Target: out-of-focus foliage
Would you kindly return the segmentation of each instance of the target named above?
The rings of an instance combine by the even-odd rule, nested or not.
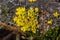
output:
[[[1,15],[2,11],[0,8],[0,13]]]
[[[19,7],[17,8],[16,9],[16,15],[13,20],[14,20],[14,21],[19,28],[24,32],[31,31],[32,33],[36,33],[38,26],[38,8],[36,7],[37,8],[30,7],[27,11],[25,7]]]
[[[56,25],[54,29],[50,29],[46,32],[41,35],[40,35],[39,39],[42,40],[59,40],[60,38],[59,34],[60,36],[60,30],[59,32],[60,28],[60,27]]]
[[[6,15],[9,14],[9,9],[6,9],[5,12]]]

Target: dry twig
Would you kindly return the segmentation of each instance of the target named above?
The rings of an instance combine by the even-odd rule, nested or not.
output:
[[[16,27],[15,26],[7,25],[6,23],[2,22],[0,22],[0,26],[1,24],[3,26],[3,30],[4,29],[15,32],[16,33],[18,33],[22,35],[26,36],[26,34]]]

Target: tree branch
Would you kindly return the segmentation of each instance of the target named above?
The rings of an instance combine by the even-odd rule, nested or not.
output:
[[[15,26],[7,25],[6,23],[2,22],[0,22],[0,26],[1,24],[3,26],[3,30],[4,29],[15,32],[16,33],[18,33],[25,36],[27,35],[22,31],[16,27]]]

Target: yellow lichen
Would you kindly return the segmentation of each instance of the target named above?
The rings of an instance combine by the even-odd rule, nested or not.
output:
[[[39,10],[37,6],[35,9],[35,12],[39,12],[37,11]]]
[[[31,7],[28,9],[28,10],[27,12],[25,7],[18,7],[16,10],[16,16],[13,18],[15,19],[13,19],[17,26],[19,26],[22,31],[24,32],[29,31],[33,31],[31,32],[36,33],[36,31],[38,27],[37,24],[38,26],[38,19],[37,21],[38,16],[35,16],[39,14],[37,13],[35,13],[38,12],[38,8],[35,8],[35,9]],[[35,12],[33,11],[37,11]]]
[[[48,19],[47,24],[52,24],[53,21],[51,20],[53,19],[49,20]]]
[[[57,12],[53,13],[54,18],[55,17],[58,17],[59,16],[58,12]]]
[[[29,0],[29,2],[36,2],[38,0]]]

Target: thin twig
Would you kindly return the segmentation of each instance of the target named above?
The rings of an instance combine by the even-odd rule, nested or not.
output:
[[[16,34],[16,40],[20,40],[20,34]]]
[[[3,26],[3,30],[4,29],[15,32],[16,33],[18,33],[25,36],[27,35],[22,31],[16,27],[15,26],[7,25],[6,23],[0,22],[0,26],[1,24]]]
[[[11,35],[14,33],[11,33],[9,34],[2,39],[2,40],[6,40],[11,37]]]

